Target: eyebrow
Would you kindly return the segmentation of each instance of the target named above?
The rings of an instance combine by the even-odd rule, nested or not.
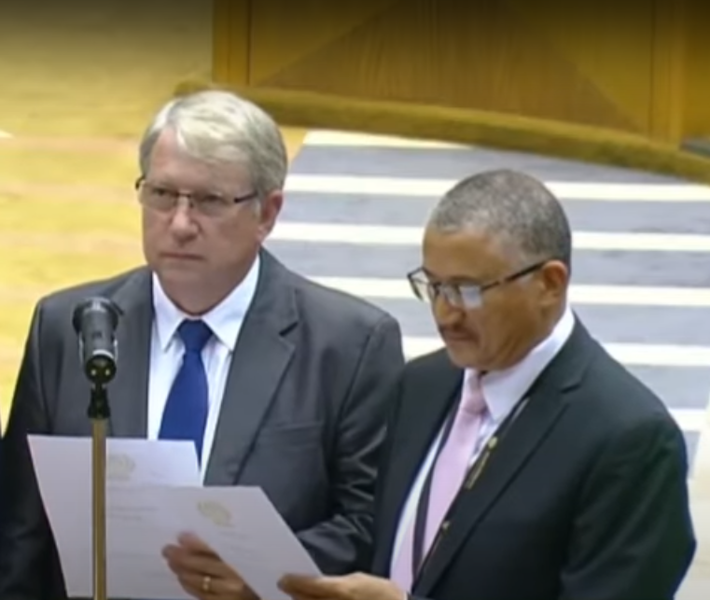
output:
[[[484,280],[484,278],[471,276],[472,275],[456,275],[450,276],[446,278],[440,278],[430,271],[423,267],[422,266],[421,270],[427,277],[436,281],[444,281],[454,283],[468,283],[478,285]]]
[[[152,179],[142,179],[147,183],[155,187],[162,188],[172,191],[180,191],[185,188],[168,181],[160,179],[150,180]],[[216,189],[205,186],[203,187],[196,187],[192,189],[188,189],[185,193],[188,193],[202,195],[210,195],[228,197],[230,195]]]

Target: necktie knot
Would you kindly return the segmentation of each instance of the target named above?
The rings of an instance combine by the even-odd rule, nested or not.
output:
[[[461,409],[472,415],[481,415],[487,408],[479,374],[467,378],[463,391]]]
[[[212,332],[208,325],[202,320],[184,320],[178,328],[178,333],[185,347],[186,352],[191,352],[200,353],[212,335]]]

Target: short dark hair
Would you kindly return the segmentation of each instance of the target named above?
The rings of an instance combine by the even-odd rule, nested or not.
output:
[[[542,260],[560,260],[571,270],[572,235],[569,223],[561,203],[543,183],[525,173],[503,169],[483,172],[464,179],[447,192],[434,209],[429,219],[429,226],[444,231],[455,231],[472,227],[503,238],[507,246],[518,250],[523,260],[530,262]]]

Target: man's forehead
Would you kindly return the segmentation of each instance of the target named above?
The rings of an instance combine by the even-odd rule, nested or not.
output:
[[[237,163],[232,164],[207,161],[188,155],[184,154],[165,157],[165,160],[154,160],[149,164],[148,176],[162,184],[188,188],[194,187],[215,189],[222,188],[228,189],[250,185],[250,179],[248,171],[244,166]]]
[[[470,279],[478,280],[497,275],[504,269],[509,267],[510,259],[501,242],[497,237],[484,232],[472,229],[465,229],[449,232],[428,228],[425,232],[423,248],[423,267],[425,272],[432,277],[463,280]]]
[[[500,236],[482,230],[469,227],[450,231],[427,227],[424,232],[423,247],[424,253],[446,254],[450,255],[452,260],[459,258],[463,259],[481,255],[491,258],[498,256],[505,257],[508,253]]]

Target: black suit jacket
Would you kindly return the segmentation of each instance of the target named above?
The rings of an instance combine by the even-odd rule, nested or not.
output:
[[[260,485],[324,572],[338,574],[364,567],[369,554],[373,494],[388,405],[387,391],[403,365],[400,328],[393,318],[369,303],[316,285],[288,270],[268,253],[263,252],[258,286],[234,352],[205,481],[207,485]],[[34,314],[4,442],[2,481],[5,509],[0,529],[0,599],[5,600],[59,600],[66,595],[55,549],[39,495],[26,441],[27,432],[67,436],[90,436],[91,428],[86,415],[90,389],[79,365],[76,335],[71,324],[73,306],[88,296],[102,295],[113,299],[124,312],[117,331],[120,370],[110,386],[111,410],[110,435],[121,437],[146,437],[150,337],[153,313],[151,273],[143,267],[109,280],[59,292],[40,301]]]
[[[696,544],[689,514],[686,451],[682,433],[659,399],[621,366],[577,323],[570,339],[533,386],[529,402],[487,464],[474,489],[459,497],[453,508],[451,525],[413,584],[412,597],[441,600],[671,600],[691,563]],[[462,375],[443,351],[409,362],[398,387],[395,407],[391,418],[376,498],[374,574],[388,577],[399,514],[417,472],[448,411],[460,392]]]

